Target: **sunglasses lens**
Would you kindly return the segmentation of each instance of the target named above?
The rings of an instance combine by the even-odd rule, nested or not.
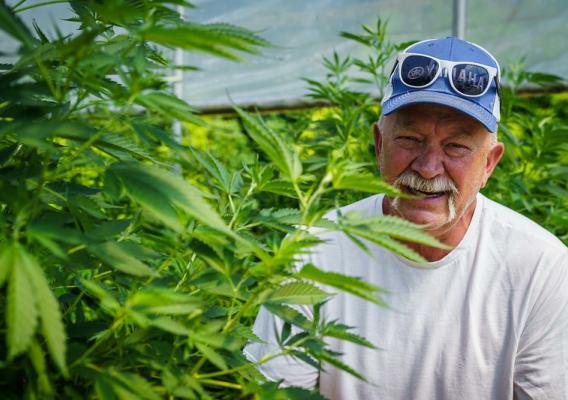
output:
[[[468,64],[456,64],[452,71],[452,81],[456,90],[464,95],[473,96],[481,95],[486,89],[489,84],[489,74],[488,70],[480,66]]]
[[[407,85],[413,87],[423,87],[432,83],[436,77],[439,67],[439,65],[437,61],[429,57],[417,55],[411,55],[404,59],[400,67],[401,69],[401,80]]]

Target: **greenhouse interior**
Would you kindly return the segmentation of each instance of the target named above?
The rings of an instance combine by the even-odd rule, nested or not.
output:
[[[568,399],[568,46],[567,1],[489,0],[290,0],[0,0],[0,332],[0,387],[4,399],[178,399],[341,400]]]

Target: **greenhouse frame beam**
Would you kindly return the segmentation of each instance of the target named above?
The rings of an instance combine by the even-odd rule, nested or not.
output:
[[[277,113],[295,111],[299,111],[324,107],[334,107],[338,106],[328,102],[319,100],[308,99],[289,100],[264,102],[260,103],[254,102],[248,103],[244,102],[238,104],[238,107],[250,112],[257,112],[263,114]],[[532,96],[547,95],[566,92],[568,91],[568,85],[564,84],[558,84],[546,88],[538,87],[523,87],[516,93],[520,96]],[[207,115],[234,116],[238,114],[232,105],[228,105],[218,104],[220,105],[197,106],[193,106],[196,110],[198,115]],[[378,96],[372,96],[378,105],[382,101]]]
[[[179,47],[175,49],[174,58],[174,64],[177,68],[174,73],[175,73],[175,80],[173,86],[174,93],[178,98],[183,99],[184,95],[184,88],[185,82],[184,77],[183,68],[181,68],[184,64],[184,49]],[[181,121],[175,120],[173,124],[173,128],[174,140],[181,144],[182,136],[182,126]],[[184,20],[185,18],[185,5],[179,5],[176,7],[181,19]]]
[[[466,21],[466,0],[454,0],[453,5],[453,35],[461,39],[465,39]]]

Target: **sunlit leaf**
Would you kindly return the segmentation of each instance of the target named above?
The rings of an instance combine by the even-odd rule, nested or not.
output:
[[[38,263],[24,248],[19,247],[19,258],[22,264],[21,267],[25,268],[28,278],[31,282],[34,290],[34,295],[39,313],[39,318],[41,322],[40,329],[42,335],[46,340],[47,346],[50,354],[55,363],[64,374],[67,374],[66,362],[65,358],[66,352],[66,335],[58,302],[50,288],[45,276],[42,268]]]
[[[333,272],[324,271],[319,269],[312,264],[305,264],[297,275],[301,278],[307,279],[326,285],[331,286],[378,304],[385,305],[385,303],[377,295],[384,291],[380,288],[362,280],[362,279]]]
[[[270,292],[263,302],[293,304],[313,304],[324,300],[329,297],[329,294],[315,286],[306,282],[290,282],[279,287]]]
[[[29,347],[37,327],[38,317],[38,310],[36,306],[36,297],[35,288],[32,283],[24,261],[21,256],[18,244],[11,250],[15,253],[11,259],[12,263],[11,272],[8,284],[6,311],[6,316],[7,332],[6,336],[8,351],[8,358],[12,359],[21,353],[26,351]]]
[[[110,241],[100,244],[89,246],[89,250],[98,257],[114,268],[122,272],[137,276],[157,276],[157,272],[153,270],[144,263],[139,260],[132,255],[127,246],[123,246],[119,243]]]

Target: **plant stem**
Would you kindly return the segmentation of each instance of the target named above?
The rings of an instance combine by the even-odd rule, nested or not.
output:
[[[284,356],[290,353],[291,349],[295,347],[299,346],[309,338],[305,337],[295,342],[282,351],[278,353],[266,356],[257,361],[253,363],[249,363],[238,366],[230,369],[204,374],[194,374],[194,378],[200,380],[204,378],[208,378],[221,376],[244,370],[253,366],[257,366],[267,362],[278,357]]]
[[[223,387],[235,389],[240,390],[242,390],[242,385],[237,384],[229,382],[215,380],[205,379],[200,381],[201,383],[209,385]]]

